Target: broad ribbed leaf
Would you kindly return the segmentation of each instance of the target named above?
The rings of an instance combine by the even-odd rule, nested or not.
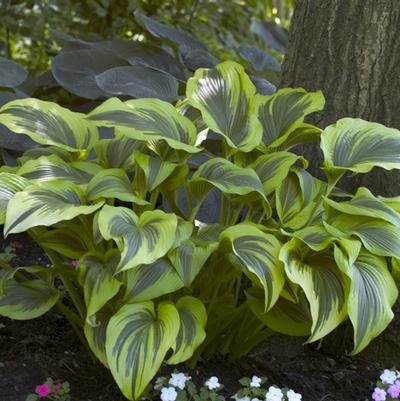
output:
[[[121,259],[117,269],[118,272],[136,267],[141,264],[150,264],[166,254],[174,244],[177,226],[177,217],[173,214],[167,214],[160,210],[149,211],[145,212],[139,217],[130,209],[122,207],[113,207],[105,205],[100,212],[98,222],[100,231],[103,237],[108,240],[113,239],[115,240],[121,253]]]
[[[92,149],[98,139],[98,131],[94,124],[84,119],[82,114],[73,112],[54,103],[31,98],[16,100],[8,103],[0,109],[0,123],[4,125],[14,133],[29,135],[36,142],[45,145],[55,145],[69,151],[84,151]]]
[[[1,172],[0,175],[0,225],[4,224],[6,217],[6,212],[8,204],[10,200],[16,193],[21,191],[29,184],[28,180],[15,174]]]
[[[247,167],[254,169],[261,181],[266,195],[268,195],[276,189],[287,176],[292,166],[299,161],[302,163],[304,168],[306,168],[308,163],[303,157],[287,152],[281,151],[283,152],[275,152],[261,156],[253,163]]]
[[[87,309],[86,322],[92,326],[98,325],[95,314],[106,305],[106,303],[116,295],[122,283],[113,276],[119,261],[119,254],[114,252],[106,255],[95,252],[91,252],[84,255],[79,261],[77,268],[79,281],[83,288],[84,297]]]
[[[261,143],[262,128],[258,117],[259,99],[254,86],[241,65],[231,61],[227,61],[220,64],[214,69],[198,69],[194,76],[188,80],[186,94],[190,104],[201,111],[202,116],[208,127],[219,134],[223,135],[230,147],[248,153]]]
[[[348,287],[347,282],[335,262],[333,255],[327,252],[323,252],[315,253],[309,250],[308,253],[303,243],[296,239],[292,239],[281,248],[280,259],[284,262],[286,274],[291,281],[299,285],[303,290],[310,305],[312,320],[312,329],[308,342],[313,342],[323,337],[332,331],[343,321],[346,316],[347,299]]]
[[[0,57],[0,87],[5,87],[14,88],[20,85],[26,79],[28,75],[28,71],[18,63],[14,61],[7,59],[3,57]]]
[[[270,147],[277,147],[288,141],[290,136],[295,134],[295,130],[301,127],[306,116],[311,113],[322,110],[324,106],[324,98],[321,92],[307,92],[303,89],[299,88],[294,89],[290,88],[284,88],[270,96],[262,96],[262,102],[259,111],[259,118],[262,124],[262,128],[263,132],[261,148],[264,149]]]
[[[253,169],[240,167],[225,159],[221,158],[214,158],[204,163],[193,175],[190,181],[191,188],[196,192],[196,187],[202,182],[206,182],[218,188],[223,192],[228,194],[245,195],[254,192],[258,193],[265,199],[264,189],[258,176]]]
[[[103,202],[100,201],[92,205],[87,205],[84,193],[77,185],[67,181],[50,181],[27,186],[23,191],[17,193],[8,203],[6,219],[4,227],[4,231],[5,235],[26,231],[30,228],[38,226],[50,226],[58,222],[66,220],[70,220],[81,214],[90,214],[94,212],[102,206]]]
[[[230,259],[233,263],[238,265],[243,271],[257,285],[262,287],[264,291],[264,312],[268,311],[276,302],[283,287],[284,283],[283,266],[278,257],[281,246],[281,244],[273,235],[267,234],[252,225],[246,224],[240,224],[227,228],[220,236],[220,242],[228,241],[230,249]]]
[[[126,291],[124,297],[124,301],[127,303],[133,303],[151,300],[166,294],[174,292],[184,286],[184,283],[174,269],[170,262],[166,258],[162,258],[150,264],[143,264],[136,267],[125,272],[125,279]]]
[[[143,141],[158,140],[163,139],[173,148],[183,150],[190,153],[195,153],[201,150],[195,147],[196,135],[196,129],[192,122],[181,114],[170,104],[158,99],[139,99],[123,102],[116,98],[113,98],[108,100],[88,114],[88,119],[95,122],[100,126],[106,126],[118,128],[123,135],[138,140]]]
[[[324,249],[328,247],[332,242],[334,238],[325,228],[323,225],[311,225],[313,226],[308,226],[300,230],[294,231],[293,236],[299,239],[304,242],[307,246],[315,251],[319,251]]]
[[[192,356],[194,352],[206,337],[205,327],[207,320],[207,316],[206,309],[201,301],[196,298],[190,296],[186,296],[179,299],[176,303],[176,307],[179,313],[180,321],[180,325],[178,334],[175,343],[172,347],[174,351],[173,355],[167,360],[167,364],[177,364],[186,361]]]
[[[261,72],[268,71],[272,71],[281,72],[281,66],[275,57],[271,56],[261,49],[257,47],[249,45],[242,45],[237,48],[241,57],[250,62],[252,66],[256,71]]]
[[[169,303],[162,303],[158,305],[158,311],[156,315],[153,302],[145,302],[125,305],[110,319],[107,329],[106,351],[108,363],[113,376],[124,395],[130,400],[138,399],[159,369],[166,354],[175,343],[179,331],[180,323],[179,313],[174,305]]]
[[[398,291],[395,283],[388,269],[385,258],[373,255],[365,250],[361,250],[356,259],[348,256],[349,248],[354,247],[353,243],[359,241],[353,241],[343,240],[340,244],[344,247],[335,246],[335,258],[339,266],[351,281],[348,303],[348,314],[353,325],[354,329],[354,347],[352,354],[360,353],[370,342],[374,338],[380,334],[387,326],[393,318],[393,313],[391,308],[398,296]]]
[[[358,173],[366,173],[372,170],[373,167],[381,167],[387,170],[396,169],[400,169],[400,131],[396,129],[386,127],[380,124],[366,121],[360,119],[344,118],[339,120],[335,123],[325,128],[321,135],[321,148],[324,154],[324,166],[326,170],[334,172],[346,171],[347,170]]]
[[[117,199],[142,205],[149,203],[135,194],[131,183],[125,171],[121,169],[107,169],[98,173],[90,182],[87,187],[87,197],[90,201],[104,198]]]

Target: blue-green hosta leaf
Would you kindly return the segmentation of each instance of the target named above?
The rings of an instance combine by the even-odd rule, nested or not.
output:
[[[141,264],[149,264],[164,256],[171,248],[175,241],[177,225],[177,217],[173,214],[167,214],[160,210],[146,211],[139,217],[130,209],[122,207],[113,207],[105,205],[100,212],[98,224],[102,236],[107,240],[113,239],[116,242],[121,253],[121,259],[117,268],[117,272],[133,268]]]
[[[396,211],[387,205],[381,200],[377,198],[366,188],[360,187],[354,197],[348,201],[342,202],[336,202],[330,199],[325,199],[325,203],[331,207],[343,213],[354,215],[367,216],[384,220],[400,227],[400,213]]]
[[[354,241],[342,240],[343,249],[339,246],[335,246],[335,258],[339,266],[348,277],[351,283],[347,309],[351,321],[354,328],[354,347],[352,354],[360,353],[370,342],[374,338],[380,334],[387,326],[394,316],[391,309],[398,295],[398,291],[395,283],[388,269],[385,258],[373,255],[364,249],[360,251],[355,260],[351,260],[348,256],[347,249]]]
[[[221,243],[226,240],[229,244],[231,261],[239,266],[243,271],[258,286],[262,287],[264,291],[264,312],[268,311],[276,302],[283,287],[285,279],[284,280],[283,266],[278,257],[281,246],[281,244],[273,235],[265,233],[253,226],[248,224],[241,224],[227,228],[220,236]]]
[[[113,376],[124,395],[130,400],[138,400],[151,380],[158,371],[168,351],[174,346],[179,331],[180,323],[179,312],[173,304],[167,303],[162,303],[158,305],[156,314],[153,302],[142,302],[144,303],[126,304],[110,319],[107,327],[106,340],[106,350],[108,363]]]
[[[16,62],[0,56],[0,87],[5,87],[14,88],[20,85],[26,79],[28,75],[28,71],[24,68],[20,64]]]
[[[143,264],[136,267],[125,272],[125,279],[126,291],[124,297],[125,303],[133,303],[151,300],[176,291],[185,285],[169,261],[165,258],[161,258],[154,262],[149,264]]]
[[[186,92],[189,104],[200,110],[203,118],[209,128],[223,136],[230,147],[248,153],[260,144],[262,132],[262,127],[258,119],[259,97],[256,93],[255,87],[241,65],[231,61],[227,61],[220,64],[214,69],[198,69],[193,77],[188,80]]]
[[[262,102],[259,111],[259,118],[262,124],[263,131],[261,148],[265,149],[269,147],[275,148],[290,140],[290,136],[295,134],[295,130],[302,127],[304,119],[308,114],[322,110],[324,106],[324,98],[321,92],[307,92],[303,89],[299,88],[294,89],[290,88],[284,88],[270,96],[262,96]]]
[[[324,222],[325,227],[332,235],[345,238],[353,235],[359,237],[366,249],[367,248],[373,254],[381,256],[387,256],[400,257],[400,243],[399,228],[385,221],[378,219],[369,217],[340,214],[334,217],[329,223]]]
[[[197,194],[199,184],[206,182],[220,189],[223,193],[240,195],[244,195],[255,192],[261,195],[265,200],[265,196],[263,187],[259,177],[253,169],[240,167],[225,159],[221,158],[214,158],[204,163],[193,175],[190,181],[190,184],[193,191]],[[211,189],[209,184],[207,189]]]
[[[300,161],[306,169],[308,162],[302,157],[289,152],[282,151],[263,155],[257,158],[256,161],[249,165],[248,167],[254,169],[261,181],[266,195],[268,195],[276,189],[287,176],[292,166]]]
[[[99,325],[96,319],[96,313],[102,309],[110,299],[116,295],[122,283],[113,276],[119,261],[119,253],[113,252],[106,255],[95,252],[91,252],[86,254],[79,260],[77,268],[78,274],[78,279],[83,289],[84,297],[87,309],[86,322],[93,326]]]
[[[111,98],[88,114],[88,119],[100,126],[116,127],[124,135],[130,138],[142,141],[161,140],[165,140],[172,148],[182,150],[191,153],[200,152],[200,148],[195,147],[196,135],[197,137],[196,129],[191,121],[179,113],[175,107],[164,101],[157,99],[137,99],[124,102],[116,98]]]
[[[178,334],[175,343],[172,347],[174,351],[173,355],[167,360],[167,364],[177,364],[188,360],[201,343],[205,340],[206,336],[205,328],[207,321],[207,314],[206,309],[201,301],[195,297],[185,296],[178,300],[175,305],[179,313],[180,321],[180,325]]]
[[[6,217],[6,212],[8,204],[11,198],[18,192],[22,191],[29,184],[28,180],[15,174],[1,172],[0,175],[0,225],[4,224]]]
[[[72,152],[92,150],[98,139],[98,132],[96,126],[89,121],[85,120],[83,114],[73,112],[54,103],[31,98],[26,99],[21,99],[10,102],[0,108],[0,123],[4,125],[14,133],[23,134],[27,135],[36,142],[45,145],[54,145]]]
[[[217,242],[205,244],[197,244],[190,240],[189,240],[182,243],[168,254],[169,259],[182,280],[188,288],[203,267],[205,263],[211,254],[217,247]]]
[[[89,183],[87,187],[87,198],[91,201],[103,198],[118,199],[124,201],[142,205],[148,204],[149,203],[134,193],[133,186],[124,170],[115,168],[113,169],[110,168],[99,172]]]
[[[91,205],[87,205],[84,193],[77,185],[67,181],[48,181],[27,186],[23,191],[17,193],[8,203],[7,212],[4,228],[5,235],[26,231],[30,228],[38,226],[50,226],[58,222],[66,220],[70,220],[81,214],[91,214],[101,207],[104,202],[100,201]]]
[[[306,249],[304,244],[294,238],[284,245],[281,250],[280,259],[284,262],[286,274],[291,281],[299,285],[303,290],[310,305],[312,320],[312,329],[308,342],[315,341],[323,337],[333,330],[343,321],[346,316],[348,285],[342,273],[336,264],[332,254],[325,252],[321,252],[317,253],[309,251],[305,254]]]
[[[327,171],[335,172],[339,172],[348,170],[357,173],[367,173],[377,166],[388,170],[400,168],[400,131],[396,129],[386,127],[380,124],[366,121],[360,119],[344,118],[339,120],[335,123],[325,128],[321,135],[321,148],[324,154],[324,166]]]

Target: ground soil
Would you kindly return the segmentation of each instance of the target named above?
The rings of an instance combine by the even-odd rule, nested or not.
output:
[[[63,317],[53,310],[40,318],[30,321],[15,321],[5,318],[0,318],[0,401],[24,401],[26,396],[34,390],[35,386],[49,377],[68,381],[71,385],[72,401],[124,401],[109,372],[100,364],[94,361],[79,341]],[[222,358],[200,363],[190,374],[202,382],[207,376],[216,375],[225,386],[226,394],[232,395],[238,387],[237,380],[244,376],[258,375],[267,377],[269,384],[290,387],[303,394],[303,401],[360,401],[369,400],[374,384],[382,369],[387,367],[377,361],[366,360],[361,356],[351,358],[346,356],[327,354],[318,350],[316,345],[302,345],[303,340],[276,335],[272,337],[249,356],[233,364],[229,364]],[[16,251],[16,257],[12,262],[21,266],[43,261],[42,252],[23,237],[16,236],[1,242],[0,249],[13,241]]]

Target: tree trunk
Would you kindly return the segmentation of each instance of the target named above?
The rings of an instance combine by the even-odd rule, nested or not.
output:
[[[282,87],[302,87],[309,91],[322,90],[327,102],[324,111],[315,116],[312,122],[323,128],[343,117],[358,117],[366,120],[378,122],[390,127],[400,128],[400,38],[398,29],[400,25],[400,0],[297,0],[292,21],[286,58],[283,65]],[[400,175],[396,173],[375,169],[372,174],[360,175],[338,185],[349,192],[361,185],[368,187],[376,194],[392,196],[400,194]],[[319,175],[322,155],[317,144],[308,144],[299,150],[303,154],[312,162],[313,172]]]

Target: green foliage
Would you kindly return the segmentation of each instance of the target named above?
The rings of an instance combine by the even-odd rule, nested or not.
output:
[[[32,266],[15,270],[1,263],[0,314],[17,319],[35,318],[55,306],[61,310],[79,333],[83,333],[92,351],[111,372],[127,399],[138,399],[163,362],[175,364],[221,353],[237,359],[274,332],[308,337],[309,342],[323,338],[348,317],[354,328],[354,353],[359,352],[388,325],[393,316],[391,309],[398,292],[390,271],[398,272],[400,221],[400,200],[376,197],[363,187],[353,196],[335,197],[337,183],[346,171],[361,173],[378,166],[388,169],[399,168],[399,131],[356,119],[343,119],[321,131],[303,121],[308,114],[322,109],[324,102],[321,92],[308,93],[300,89],[284,89],[270,96],[260,95],[242,67],[229,60],[212,69],[199,69],[187,85],[186,97],[174,105],[160,99],[108,100],[86,114],[73,112],[55,104],[34,99],[14,100],[0,108],[0,122],[17,136],[24,134],[43,146],[24,153],[16,167],[1,167],[0,215],[5,234],[26,231],[45,250],[51,262],[51,267]],[[307,160],[289,151],[295,144],[320,138],[325,158],[326,183],[307,173]],[[99,139],[98,130],[105,126],[112,130],[113,138]],[[68,309],[65,299],[68,293],[75,306]],[[62,288],[54,284],[58,277],[64,282]],[[218,197],[219,205],[209,200]]]

